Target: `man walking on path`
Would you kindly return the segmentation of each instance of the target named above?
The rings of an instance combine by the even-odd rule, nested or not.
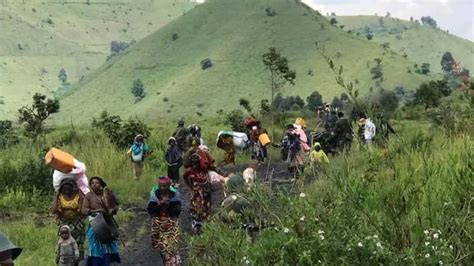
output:
[[[144,141],[144,136],[140,134],[138,134],[134,139],[134,141],[127,153],[127,154],[131,156],[132,167],[133,171],[134,179],[138,180],[141,175],[143,171],[144,161],[147,156],[148,156],[149,150],[148,146]]]
[[[375,137],[376,133],[376,129],[375,125],[371,120],[370,118],[361,117],[360,122],[364,124],[364,137],[365,143],[370,151],[371,150],[373,149],[373,138]]]
[[[184,126],[184,122],[185,121],[182,120],[178,121],[178,125],[172,136],[173,136],[178,146],[183,153],[187,151],[187,138],[189,134],[189,131]]]

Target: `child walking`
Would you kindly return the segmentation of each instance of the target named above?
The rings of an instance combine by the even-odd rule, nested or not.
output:
[[[57,265],[64,266],[76,266],[79,258],[79,251],[78,246],[75,240],[71,235],[71,230],[68,225],[64,225],[60,227],[59,234],[59,238],[56,249],[56,261]]]

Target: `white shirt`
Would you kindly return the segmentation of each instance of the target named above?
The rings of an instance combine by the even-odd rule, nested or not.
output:
[[[365,125],[364,136],[365,140],[370,140],[374,138],[376,133],[376,128],[373,122],[369,119],[367,119],[365,123]]]

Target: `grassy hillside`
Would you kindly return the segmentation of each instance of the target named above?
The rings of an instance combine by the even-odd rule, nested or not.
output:
[[[124,41],[139,40],[158,29],[173,19],[183,14],[195,5],[188,0],[130,0],[126,1],[104,0],[90,0],[90,5],[85,1],[12,1],[0,1],[0,73],[0,95],[5,103],[0,106],[0,117],[12,118],[18,106],[30,101],[31,95],[35,92],[50,93],[58,89],[60,83],[57,77],[59,70],[63,67],[67,72],[69,82],[76,82],[96,68],[103,64],[110,53],[110,41]]]
[[[124,116],[141,116],[155,121],[163,117],[179,117],[197,113],[205,115],[215,114],[216,110],[233,108],[240,97],[248,98],[256,106],[260,100],[270,96],[261,59],[270,46],[274,46],[289,59],[290,67],[297,71],[296,85],[286,89],[285,94],[306,96],[316,89],[329,100],[342,91],[335,83],[333,75],[316,48],[315,43],[326,48],[327,53],[339,64],[344,64],[347,78],[359,80],[357,85],[363,93],[375,86],[369,71],[375,65],[374,58],[382,59],[384,79],[380,86],[389,89],[399,85],[411,88],[431,77],[407,73],[414,63],[395,53],[384,51],[378,44],[350,34],[329,24],[327,19],[295,0],[245,0],[241,1],[215,0],[198,6],[185,15],[175,20],[135,45],[123,55],[112,60],[77,84],[74,93],[63,100],[59,121],[69,121],[72,116],[78,122],[86,122],[104,110]],[[143,81],[147,96],[136,104],[130,88],[137,77]],[[201,70],[200,61],[209,57],[213,64],[212,68]],[[265,8],[274,10],[275,16],[267,16]],[[180,37],[173,41],[171,37],[175,32]]]
[[[390,48],[398,53],[407,55],[409,59],[420,65],[425,62],[431,64],[431,70],[437,72],[441,72],[440,60],[442,56],[446,51],[450,51],[455,59],[460,61],[462,65],[472,71],[474,70],[474,43],[450,34],[445,31],[428,26],[419,25],[415,22],[406,21],[395,18],[389,18],[373,16],[337,16],[336,18],[340,25],[345,25],[344,30],[352,30],[354,34],[364,37],[368,30],[374,35],[372,41],[382,44],[386,42],[390,43]]]

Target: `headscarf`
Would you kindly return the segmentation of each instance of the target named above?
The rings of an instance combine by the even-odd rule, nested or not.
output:
[[[319,142],[315,142],[313,146],[313,149],[316,149],[316,147],[320,147],[321,149],[321,144]]]
[[[174,137],[170,137],[168,140],[168,145],[171,140],[172,140],[176,143],[177,143],[176,139]]]
[[[67,225],[63,225],[59,228],[58,235],[60,236],[58,240],[58,244],[64,243],[68,243],[75,242],[75,240],[72,235],[71,230],[71,228]],[[61,231],[62,229],[66,229],[69,233],[69,237],[67,239],[63,239],[61,236]]]
[[[299,126],[303,127],[305,126],[305,120],[303,118],[299,117],[297,118],[296,119],[295,124],[297,125],[301,125]]]
[[[202,144],[198,146],[198,149],[204,151],[209,152],[209,150],[208,146]]]
[[[159,183],[160,185],[164,184],[162,185],[168,184],[166,185],[171,185],[171,179],[167,176],[160,176],[159,179]]]
[[[95,179],[96,180],[98,180],[102,187],[103,188],[107,187],[107,185],[105,181],[101,178],[97,176],[93,176],[95,177],[91,177],[89,181],[89,183],[93,183],[91,182]]]
[[[142,134],[139,134],[135,136],[134,141],[137,142],[138,142],[139,139],[142,139],[143,141],[144,137]]]

